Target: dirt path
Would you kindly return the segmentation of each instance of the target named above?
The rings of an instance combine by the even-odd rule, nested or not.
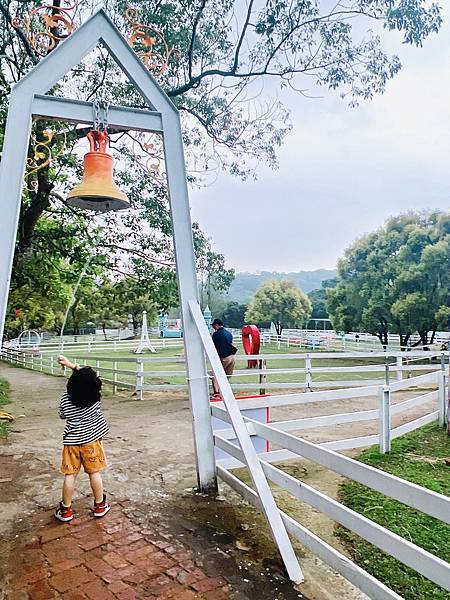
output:
[[[139,401],[128,396],[104,396],[104,412],[112,428],[106,444],[110,469],[105,473],[105,486],[112,500],[132,503],[129,516],[135,524],[145,528],[158,526],[165,533],[188,545],[208,567],[209,573],[223,575],[231,587],[224,597],[257,600],[307,597],[311,600],[357,599],[366,597],[311,555],[299,548],[307,583],[295,590],[284,578],[280,570],[275,550],[262,516],[224,487],[225,502],[213,502],[184,491],[195,486],[195,472],[190,414],[188,400],[179,394],[167,394]],[[1,489],[0,536],[11,536],[29,520],[46,513],[59,500],[61,480],[58,472],[61,447],[62,422],[57,418],[57,408],[60,395],[65,386],[65,380],[0,364],[0,375],[10,380],[14,403],[9,407],[17,417],[7,443],[0,446],[0,469]],[[300,460],[298,466],[302,479],[335,497],[341,478]],[[333,533],[334,525],[316,512],[298,503],[295,507],[291,507],[302,522],[335,546],[340,546]],[[296,409],[278,409],[272,414],[275,419],[320,414],[324,406],[310,404]],[[86,503],[90,492],[86,479],[81,476],[75,502]],[[344,412],[357,409],[357,400],[345,405],[326,403],[330,412]],[[366,434],[368,424],[351,426],[351,437]],[[347,431],[327,429],[327,439],[343,438]],[[306,437],[322,439],[323,431],[309,430]],[[281,491],[278,498],[285,505],[288,499]],[[9,551],[9,545],[2,544],[4,557]],[[371,401],[365,401],[364,408],[372,408]]]

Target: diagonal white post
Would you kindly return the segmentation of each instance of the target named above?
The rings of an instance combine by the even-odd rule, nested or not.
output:
[[[300,565],[293,548],[274,498],[245,424],[236,400],[207,328],[198,302],[190,301],[189,305],[190,311],[213,371],[233,428],[247,464],[249,472],[261,502],[262,509],[269,524],[274,539],[277,545],[289,576],[292,581],[299,583],[304,580]]]

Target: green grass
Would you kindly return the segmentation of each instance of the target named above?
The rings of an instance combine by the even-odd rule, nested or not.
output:
[[[445,430],[434,425],[429,425],[393,441],[391,455],[380,455],[375,448],[364,451],[359,458],[361,462],[380,469],[444,495],[450,496],[450,470],[443,460],[450,457],[450,440]],[[340,500],[346,505],[397,534],[450,563],[450,527],[440,521],[415,510],[355,482],[349,482],[342,485],[340,491]],[[430,582],[430,581],[347,530],[339,528],[339,533],[349,548],[353,558],[356,562],[407,600],[450,600],[450,593]]]
[[[6,379],[0,378],[0,406],[4,405],[10,402],[9,394],[10,390],[9,383]],[[8,431],[8,425],[6,422],[0,421],[0,438],[7,437]]]

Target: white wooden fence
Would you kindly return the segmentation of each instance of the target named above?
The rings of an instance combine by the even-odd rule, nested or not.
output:
[[[280,423],[264,424],[241,414],[231,387],[215,352],[198,306],[192,302],[190,309],[223,398],[223,403],[212,404],[212,415],[231,425],[231,434],[239,443],[234,443],[218,432],[213,436],[217,447],[229,454],[239,465],[247,467],[253,483],[253,488],[243,483],[222,463],[217,464],[217,475],[246,499],[264,512],[291,579],[303,573],[291,555],[292,546],[287,546],[285,538],[278,540],[273,529],[282,523],[280,533],[287,532],[369,596],[378,600],[401,598],[397,594],[342,554],[278,508],[267,484],[268,479],[297,498],[313,507],[418,572],[446,590],[450,592],[450,565],[445,561],[332,499],[271,464],[271,453],[257,454],[250,442],[251,435],[255,434],[279,446],[294,457],[307,459],[446,523],[450,523],[450,498],[416,485],[337,453],[330,445],[315,444],[285,431]],[[445,392],[446,376],[443,369],[440,373],[429,373],[410,380],[398,381],[382,388],[379,412],[371,417],[383,416],[384,428],[379,439],[390,429],[389,412],[389,392],[410,386],[432,383],[438,384],[439,408],[434,418],[440,415],[445,419]],[[301,402],[315,394],[315,401],[326,401],[349,393],[361,395],[359,390],[333,390],[303,394],[286,395],[255,399],[256,406],[283,405]],[[412,405],[397,405],[397,411],[405,410]],[[300,429],[306,424],[297,422],[291,428]],[[246,400],[245,409],[250,408]]]
[[[419,373],[438,372],[444,368],[449,359],[449,352],[407,352],[391,351],[387,352],[345,352],[287,353],[252,355],[237,354],[238,366],[230,378],[232,389],[244,392],[258,393],[261,388],[265,390],[304,390],[311,391],[323,388],[372,386],[390,382],[394,378],[399,381]],[[116,388],[134,389],[141,398],[144,392],[187,390],[184,356],[141,355],[123,356],[123,351],[131,353],[135,346],[128,347],[129,342],[110,342],[105,346],[97,345],[90,348],[68,345],[64,350],[74,361],[94,366],[105,381]],[[61,350],[57,345],[28,351],[6,347],[2,348],[2,358],[14,364],[52,374],[62,374],[56,359]],[[180,340],[154,340],[156,348],[181,348]],[[257,369],[246,368],[248,360],[256,360],[260,363]],[[99,356],[104,351],[110,356]],[[336,362],[337,366],[326,364]],[[283,367],[286,361],[290,366]],[[163,382],[154,382],[163,378]],[[299,366],[292,366],[293,361]]]

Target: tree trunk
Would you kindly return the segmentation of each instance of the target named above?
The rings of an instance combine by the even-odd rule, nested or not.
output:
[[[279,321],[273,324],[275,324],[275,328],[278,336],[282,336],[281,335],[283,329],[283,326],[281,322]]]
[[[410,338],[411,333],[405,334],[400,333],[399,335],[400,339],[400,343],[401,349],[402,349],[406,350],[408,346],[408,342]]]
[[[107,341],[106,327],[106,323],[102,323],[102,328],[104,336],[105,341]]]
[[[376,333],[376,335],[380,341],[380,342],[382,345],[384,350],[388,349],[387,348],[388,342],[388,333],[384,331],[380,331]]]
[[[429,331],[427,330],[422,330],[418,331],[419,334],[419,338],[418,342],[414,343],[413,346],[415,347],[421,345],[422,345],[424,350],[429,350],[428,345],[428,335]]]

